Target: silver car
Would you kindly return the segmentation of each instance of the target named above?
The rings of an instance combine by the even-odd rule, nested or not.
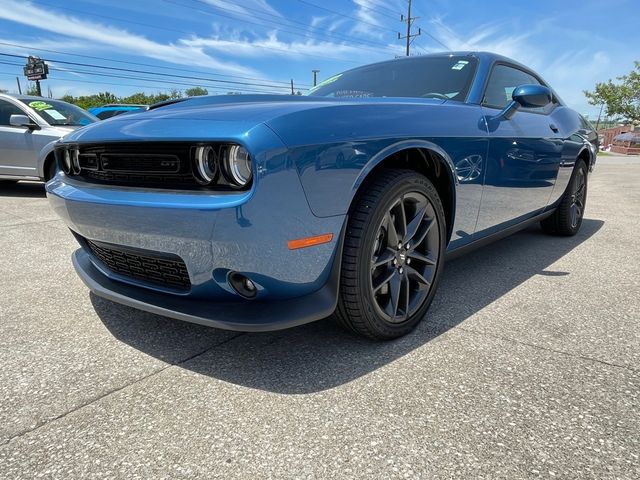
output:
[[[53,155],[53,144],[61,137],[80,127],[97,121],[96,117],[76,106],[63,101],[31,96],[0,94],[0,180],[18,181],[23,179],[34,180],[49,180],[55,173],[56,167]]]

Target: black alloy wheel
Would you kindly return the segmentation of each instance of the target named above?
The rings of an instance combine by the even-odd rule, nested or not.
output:
[[[570,213],[571,228],[577,228],[582,219],[584,211],[586,195],[586,175],[583,168],[578,168],[574,181],[571,187],[571,201],[569,209]]]
[[[445,227],[443,207],[435,187],[427,178],[413,171],[401,170],[384,170],[375,177],[356,201],[352,210],[346,235],[342,267],[339,305],[336,313],[339,321],[342,325],[358,333],[374,339],[389,339],[401,336],[412,330],[422,319],[434,295],[442,268],[445,246]]]
[[[583,220],[587,197],[587,188],[588,184],[587,180],[588,172],[586,163],[580,158],[576,165],[566,190],[558,206],[552,215],[541,222],[541,226],[546,233],[563,236],[574,236],[579,230]]]

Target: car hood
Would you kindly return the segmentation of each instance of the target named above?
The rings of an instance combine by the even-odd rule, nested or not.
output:
[[[221,95],[210,97],[198,97],[150,110],[122,115],[89,125],[69,135],[65,140],[85,142],[93,142],[162,139],[167,141],[212,138],[232,138],[246,134],[256,125],[267,124],[277,119],[301,112],[360,106],[403,104],[439,105],[444,100],[383,98],[367,99],[338,99],[281,95]]]
[[[52,136],[62,137],[80,128],[76,126],[53,126],[49,125],[46,129],[46,133]]]
[[[198,97],[150,110],[119,116],[90,125],[69,135],[65,140],[70,141],[88,142],[161,140],[166,141],[214,139],[229,140],[245,136],[257,125],[266,124],[279,134],[277,125],[295,126],[299,128],[312,127],[296,123],[296,115],[322,117],[324,123],[347,118],[354,120],[355,109],[365,115],[376,115],[377,110],[387,110],[442,105],[445,100],[433,99],[379,98],[357,99],[341,99],[278,95],[229,95],[225,96]]]

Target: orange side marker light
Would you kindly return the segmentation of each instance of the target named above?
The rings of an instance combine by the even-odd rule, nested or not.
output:
[[[333,238],[333,234],[331,233],[321,235],[288,241],[288,248],[291,250],[305,248],[326,243],[330,242]]]

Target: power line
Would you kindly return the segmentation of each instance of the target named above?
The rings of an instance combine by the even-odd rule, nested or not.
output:
[[[187,35],[193,35],[193,32],[158,26],[140,22],[114,17],[71,8],[58,6],[56,4],[55,8],[85,15],[108,19],[120,22],[132,24],[160,30],[181,33]],[[334,57],[328,57],[323,55],[305,54],[307,56],[333,60],[357,64],[358,62],[343,59]],[[261,45],[251,44],[253,47],[263,49],[287,53],[291,53],[289,50]],[[282,82],[287,84],[290,82]],[[185,7],[189,8],[188,6],[184,5]]]
[[[155,88],[163,90],[168,90],[166,85],[161,87],[156,85],[151,85],[147,84],[143,85],[139,84],[113,83],[102,81],[98,81],[54,78],[50,77],[50,79],[55,80],[74,83],[85,83],[105,85],[124,86],[132,86],[142,88]],[[263,90],[253,89],[241,86],[242,87],[230,87],[226,90],[233,90],[242,92],[267,94],[270,93],[276,93],[272,90]],[[149,81],[153,82],[159,80],[142,77],[134,77],[111,74],[99,74],[96,76],[128,79],[135,80]],[[190,87],[194,86],[219,88],[222,86],[216,85],[207,85],[184,82],[164,81],[165,84]],[[50,66],[50,70],[65,73],[93,74],[91,72],[80,70],[65,70]],[[15,63],[0,61],[1,64],[19,67],[23,65]],[[283,94],[281,91],[277,93]],[[220,90],[215,91],[220,92]]]
[[[375,27],[381,30],[390,31],[395,33],[395,30],[388,28],[382,27],[381,25],[370,22],[365,21],[357,18],[325,7],[309,2],[305,0],[296,0],[299,2],[318,9],[329,12],[342,17],[353,20],[360,23]]]
[[[269,81],[273,83],[280,83],[289,85],[289,81],[280,81],[251,77],[242,76],[227,74],[213,73],[196,70],[192,70],[175,67],[164,66],[138,62],[112,59],[96,56],[65,52],[56,50],[32,47],[0,41],[0,45],[9,46],[26,50],[51,53],[81,58],[86,58],[96,60],[100,60],[115,63],[132,65],[171,70],[189,73],[205,74],[215,76],[231,78],[236,78],[248,80],[265,81]],[[309,86],[309,84],[304,84],[305,86]]]
[[[125,72],[136,73],[166,77],[187,79],[190,80],[200,80],[210,82],[238,85],[256,86],[274,88],[287,88],[280,85],[261,83],[255,83],[227,80],[212,79],[204,77],[187,76],[174,74],[170,74],[159,72],[145,71],[126,68],[112,67],[83,63],[66,61],[49,58],[43,58],[43,60],[55,63],[78,66],[85,67],[105,69]],[[0,56],[3,56],[15,58],[29,58],[26,56],[4,53],[0,52]],[[94,74],[96,72],[84,72]]]
[[[388,13],[382,11],[365,5],[356,3],[359,7],[359,8],[371,11],[376,13],[382,16],[395,20],[399,11],[394,11],[387,9],[385,9]]]
[[[205,87],[219,89],[226,87],[227,90],[234,90],[253,93],[274,93],[275,89],[263,89],[249,88],[243,85],[239,86],[231,85],[231,86],[211,84],[201,82],[199,83],[182,82],[169,80],[163,80],[166,90],[168,85],[173,85],[183,87]],[[145,77],[92,72],[92,71],[72,69],[62,69],[51,66],[49,70],[64,73],[86,74],[99,77],[118,78],[129,80],[139,80],[152,82],[159,81],[159,79]],[[118,84],[101,81],[91,81],[85,80],[79,81],[77,80],[56,78],[56,80],[74,82],[92,83],[110,85],[127,85],[129,84],[116,83]],[[21,67],[21,64],[0,61],[0,64],[3,64]],[[304,87],[299,90],[307,90]]]
[[[325,35],[371,45],[379,45],[389,49],[389,46],[382,43],[366,40],[358,39],[354,37],[341,34],[337,34],[329,30],[318,27],[311,27],[307,22],[303,22],[291,19],[283,19],[288,22],[298,24],[303,26],[305,31],[312,29],[317,31]],[[266,12],[231,2],[227,0],[217,0],[219,1],[236,6],[240,6],[246,10],[260,13],[262,15],[266,15],[277,18],[279,21],[283,17]],[[190,0],[211,8],[228,11],[238,15],[238,12],[213,5],[202,0]],[[345,15],[310,3],[302,0],[298,0],[318,8],[321,8],[343,16]],[[256,17],[252,17],[282,25],[289,26],[280,22]],[[367,23],[357,18],[347,16],[349,18],[362,23]],[[369,23],[368,24],[378,28],[384,28],[379,25]],[[168,3],[176,3],[171,1]],[[301,28],[292,26],[294,28]]]
[[[252,21],[239,16],[238,12],[220,7],[217,7],[209,4],[205,4],[208,8],[230,12],[234,14],[233,16],[207,10],[189,5],[178,3],[172,0],[162,0],[165,2],[204,13],[210,15],[215,15],[233,19],[234,20],[263,27],[268,27],[269,25]],[[389,50],[393,50],[392,46],[377,42],[359,39],[355,37],[332,33],[322,29],[315,27],[310,27],[322,35],[368,46],[368,47],[361,46],[360,48],[378,53],[380,53],[379,49],[370,48],[370,46],[381,47]],[[306,30],[303,32],[279,29],[280,32],[287,33],[313,39],[318,39],[307,31],[310,29],[306,23]],[[272,20],[254,17],[249,17],[256,20],[261,20],[272,24],[278,27],[282,26],[293,28],[289,25],[278,22]],[[202,3],[201,0],[192,0]]]
[[[396,19],[398,13],[400,13],[399,11],[395,11],[386,7],[385,5],[380,4],[373,1],[369,0],[369,2],[382,10],[384,10],[388,12],[394,16],[390,16],[390,18]],[[369,10],[378,11],[376,10],[371,7],[360,4],[357,3],[357,2],[353,2],[356,3],[359,7],[364,8]],[[377,12],[380,13],[380,11]]]

